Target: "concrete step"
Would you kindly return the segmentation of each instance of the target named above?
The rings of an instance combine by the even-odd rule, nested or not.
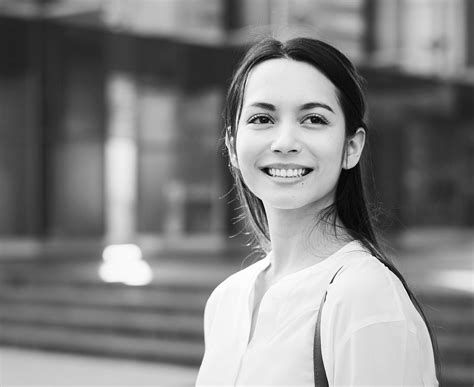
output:
[[[426,308],[424,309],[426,314],[436,331],[451,331],[456,332],[459,334],[465,334],[469,333],[474,335],[474,310],[466,307],[444,306],[442,308],[436,309]]]
[[[443,373],[442,375],[443,383],[441,383],[441,387],[472,387],[474,384],[474,367],[471,365],[465,365],[461,364],[459,365],[451,365],[443,367]]]
[[[55,261],[51,263],[39,262],[0,262],[0,282],[21,284],[32,283],[38,284],[43,283],[53,284],[70,282],[87,285],[96,284],[104,284],[99,275],[101,260],[71,261]],[[153,274],[152,282],[149,286],[186,286],[196,288],[212,289],[230,274],[239,270],[240,266],[236,263],[222,262],[216,261],[212,263],[208,262],[190,261],[183,262],[178,260],[177,262],[169,261],[149,261]]]
[[[14,325],[4,322],[0,331],[0,344],[14,346],[51,350],[60,350],[66,352],[101,355],[115,357],[120,357],[167,362],[196,366],[200,364],[204,351],[203,343],[186,340],[158,338],[152,335],[146,336],[136,336],[126,335],[122,333],[74,330],[65,327],[20,324],[15,321]]]
[[[449,289],[432,287],[434,288],[425,289],[421,292],[417,293],[418,297],[425,309],[434,309],[434,310],[447,308],[455,306],[456,307],[461,307],[474,310],[474,295]]]
[[[178,314],[170,314],[158,311],[131,310],[123,307],[117,308],[87,307],[68,305],[24,303],[13,303],[0,303],[0,318],[2,322],[47,326],[52,326],[87,331],[104,331],[141,336],[150,336],[168,338],[178,338],[201,342],[203,338],[203,320],[202,315],[191,315],[185,311]]]
[[[43,276],[23,276],[12,276],[10,272],[7,278],[1,278],[3,274],[0,274],[0,284],[15,286],[23,286],[27,285],[34,286],[71,286],[96,289],[125,287],[119,283],[108,283],[96,278],[69,278],[66,274],[53,279]],[[165,278],[158,281],[155,277],[154,282],[141,287],[150,290],[160,290],[165,289],[180,292],[203,292],[209,294],[220,281],[215,284],[209,281],[201,283],[198,281],[194,281],[194,278],[182,279],[179,281],[172,278]]]
[[[119,307],[140,310],[182,311],[202,315],[208,295],[207,293],[180,292],[142,287],[113,286],[96,289],[82,286],[66,285],[43,286],[33,285],[17,286],[0,284],[0,302],[37,303],[64,305],[74,305],[78,307],[95,306],[104,308],[109,307]]]
[[[469,364],[474,367],[474,334],[465,335],[459,334],[455,332],[447,331],[445,332],[437,332],[437,341],[443,363],[448,364]]]

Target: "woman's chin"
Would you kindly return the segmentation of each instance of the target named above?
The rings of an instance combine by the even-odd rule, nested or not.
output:
[[[260,198],[264,204],[264,205],[267,210],[271,208],[278,210],[299,210],[303,209],[306,211],[313,211],[317,212],[330,206],[334,201],[331,196],[318,199],[313,198],[307,198],[299,196],[287,195],[262,195]]]
[[[292,198],[273,198],[270,200],[262,200],[266,208],[272,208],[278,210],[296,210],[304,208],[310,208],[314,202],[310,201],[305,201],[300,199]]]

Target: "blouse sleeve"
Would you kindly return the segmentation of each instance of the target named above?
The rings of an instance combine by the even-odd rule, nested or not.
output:
[[[434,385],[424,381],[422,369],[418,361],[420,352],[416,332],[409,331],[405,321],[391,321],[375,323],[356,330],[336,349],[334,367],[334,385],[339,386],[421,386]]]
[[[374,259],[359,268],[343,271],[329,288],[326,303],[322,312],[322,333],[323,359],[327,368],[327,374],[330,385],[339,386],[437,386],[431,341],[426,325],[412,303],[402,284],[391,271]]]
[[[204,318],[203,316],[204,324],[204,339],[205,347],[209,346],[210,334],[212,325],[217,307],[220,300],[223,287],[221,283],[218,287],[216,287],[209,297],[206,303],[204,311]]]

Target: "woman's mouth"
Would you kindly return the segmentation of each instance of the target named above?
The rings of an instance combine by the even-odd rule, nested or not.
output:
[[[310,168],[296,168],[292,169],[272,168],[262,168],[262,171],[268,175],[272,177],[287,178],[300,178],[305,176],[313,170]]]

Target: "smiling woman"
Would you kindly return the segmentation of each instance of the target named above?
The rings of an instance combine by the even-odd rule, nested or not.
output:
[[[256,244],[266,253],[263,259],[228,278],[213,291],[206,305],[204,327],[206,349],[196,385],[286,385],[290,386],[329,385],[437,385],[436,360],[437,354],[435,341],[421,309],[403,277],[383,253],[378,244],[365,198],[359,164],[368,130],[364,121],[365,101],[360,78],[350,61],[332,46],[314,39],[299,38],[284,42],[268,38],[251,48],[236,71],[228,95],[226,109],[226,142],[237,191]]]

